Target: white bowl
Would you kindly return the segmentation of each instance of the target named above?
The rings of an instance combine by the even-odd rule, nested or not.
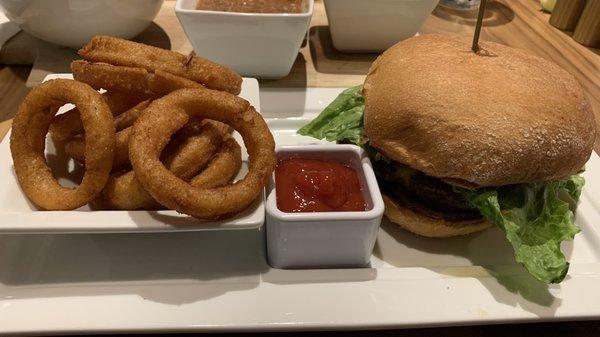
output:
[[[365,196],[365,200],[368,206],[366,211],[350,212],[332,212],[288,213],[280,211],[277,206],[276,195],[276,186],[272,178],[266,204],[266,222],[267,252],[269,264],[276,268],[332,268],[363,267],[368,265],[377,236],[378,231],[384,211],[384,203],[369,159],[361,148],[354,145],[332,145],[315,145],[283,146],[276,149],[278,160],[294,157],[313,159],[324,159],[348,164],[357,171]]]
[[[84,45],[95,35],[109,35],[128,39],[136,36],[148,27],[159,11],[164,0],[16,0],[0,0],[0,7],[9,19],[19,25],[22,29],[30,34],[43,40],[57,44],[74,48],[78,48]]]
[[[340,51],[351,52],[373,52],[385,50],[400,41],[415,35],[436,6],[440,0],[324,0],[326,11],[334,47]]]
[[[175,9],[178,18],[181,23],[186,34],[197,54],[226,66],[234,70],[244,76],[262,78],[280,78],[286,76],[290,72],[308,28],[313,12],[314,0],[305,0],[305,12],[301,13],[287,14],[239,13],[199,10],[195,10],[197,0],[178,0]]]

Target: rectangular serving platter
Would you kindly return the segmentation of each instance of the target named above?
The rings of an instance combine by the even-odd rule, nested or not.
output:
[[[23,194],[15,176],[9,146],[10,132],[0,142],[0,185],[5,187],[0,190],[0,233],[81,233],[140,232],[221,230],[259,228],[264,222],[264,194],[245,211],[232,218],[220,221],[203,221],[172,211],[92,211],[87,205],[75,211],[39,211]],[[62,154],[58,154],[53,143],[48,137],[46,148],[47,161],[60,182],[68,186],[74,186],[74,180],[80,180],[83,173],[82,168]],[[244,78],[241,95],[260,111],[260,102],[258,82],[256,79]],[[44,81],[57,78],[72,78],[72,74],[51,74]],[[247,173],[247,156],[245,156],[238,178]],[[235,133],[235,137],[246,153],[240,136]],[[73,106],[69,105],[62,108],[59,112],[64,112]]]
[[[382,225],[369,268],[348,269],[284,270],[270,268],[265,258],[264,228],[235,231],[200,231],[183,233],[44,235],[0,235],[0,334],[33,333],[39,334],[84,333],[300,330],[371,329],[562,320],[582,320],[600,317],[600,207],[596,192],[600,189],[600,158],[594,153],[583,174],[587,180],[577,212],[576,221],[583,231],[562,248],[572,263],[568,277],[559,285],[544,286],[536,281],[514,262],[512,251],[499,229],[492,229],[470,236],[439,240],[414,236],[385,221]],[[317,140],[297,135],[295,131],[322,110],[342,89],[262,89],[260,95],[262,111],[279,145],[317,143]]]

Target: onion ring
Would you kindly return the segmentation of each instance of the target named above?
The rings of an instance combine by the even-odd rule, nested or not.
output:
[[[247,208],[261,193],[276,165],[273,136],[261,115],[246,101],[236,96],[223,92],[206,89],[180,89],[154,101],[150,105],[134,125],[129,144],[131,163],[137,177],[143,186],[155,200],[171,209],[203,219],[220,219],[237,213]],[[164,166],[159,158],[162,150],[168,142],[171,136],[188,122],[191,118],[206,118],[216,120],[230,125],[241,134],[249,154],[249,170],[244,178],[231,185],[215,188],[198,188],[177,177]],[[164,115],[165,109],[171,112]]]
[[[120,131],[129,127],[132,126],[135,121],[148,106],[150,104],[150,100],[146,100],[139,103],[135,106],[128,110],[120,114],[114,118],[114,124],[117,131]]]
[[[166,157],[163,161],[168,169],[179,178],[186,180],[192,177],[205,167],[219,148],[225,135],[222,131],[210,124],[206,123],[193,135],[189,134],[194,127],[192,126],[183,131],[184,135],[178,135],[187,139],[180,141],[171,141],[163,152],[167,152]],[[102,208],[127,210],[144,209],[157,209],[162,208],[143,187],[137,178],[134,171],[130,171],[121,175],[112,176],[95,203]],[[168,153],[168,147],[176,147],[175,152]]]
[[[190,181],[190,185],[196,187],[211,188],[223,186],[231,182],[240,170],[242,162],[241,157],[241,150],[240,146],[234,138],[228,137],[223,143],[220,150],[211,160],[204,170]]]
[[[115,137],[115,131],[111,111],[99,93],[88,85],[71,80],[57,79],[45,82],[32,90],[23,101],[13,121],[10,145],[16,175],[24,192],[33,203],[46,210],[70,210],[83,206],[102,190],[108,179],[112,166]],[[86,134],[85,150],[89,153],[85,161],[86,169],[81,184],[75,189],[62,187],[54,177],[46,162],[44,154],[46,134],[56,111],[49,108],[57,102],[74,103],[78,108]]]
[[[131,127],[129,127],[116,133],[115,138],[115,144],[113,152],[114,156],[112,163],[114,169],[120,168],[129,165],[128,146],[129,139],[131,132]],[[79,137],[66,142],[64,149],[66,155],[72,158],[76,161],[83,164],[86,160],[86,155],[87,151],[86,146],[86,139]]]
[[[181,179],[188,180],[202,170],[209,162],[212,157],[217,151],[221,145],[225,134],[210,124],[204,124],[200,130],[199,134],[187,138],[173,151],[168,152],[162,161],[167,168],[174,174]],[[173,142],[176,144],[180,142]]]
[[[128,143],[131,132],[131,126],[135,121],[148,106],[149,101],[143,101],[135,107],[115,118],[115,127],[117,131],[116,135],[115,152],[115,157],[113,161],[113,169],[118,169],[130,164],[128,151],[129,151]],[[85,142],[82,137],[78,137],[72,139],[65,143],[64,150],[66,155],[81,163],[85,162]],[[200,126],[199,124],[194,132],[189,129],[196,126],[191,125],[182,131],[187,132],[187,135],[180,135],[180,138],[188,139],[193,133],[198,135]],[[221,128],[219,132],[226,133],[225,129],[213,123],[213,128]],[[194,150],[193,143],[188,149]],[[176,147],[181,144],[174,144]],[[210,121],[202,121],[205,123]]]
[[[71,69],[75,80],[88,84],[97,90],[104,89],[111,92],[126,92],[138,95],[144,95],[156,98],[178,89],[183,88],[202,88],[202,85],[191,80],[158,70],[154,73],[150,73],[145,69],[132,67],[118,66],[102,63],[91,63],[81,60],[76,60],[71,63]]]
[[[54,142],[61,144],[73,137],[83,132],[83,125],[77,107],[65,112],[65,113],[55,116],[50,126],[49,131]],[[115,117],[125,112],[133,107],[145,98],[128,93],[108,92],[101,95],[108,105],[111,112]]]
[[[226,136],[231,134],[233,132],[233,128],[226,124],[212,120],[204,119],[196,119],[191,121],[173,135],[162,153],[163,157],[165,157],[174,152],[185,142],[190,140],[190,138],[196,137],[203,133],[210,136],[214,143],[220,144]]]
[[[105,187],[95,200],[92,201],[92,205],[101,209],[126,210],[149,209],[160,209],[161,207],[146,191],[137,179],[136,174],[132,171],[127,171],[110,177]]]
[[[95,36],[89,43],[79,50],[79,55],[87,60],[95,62],[103,62],[115,65],[143,68],[151,72],[156,72],[160,70],[201,83],[209,88],[229,92],[236,95],[240,93],[242,78],[235,72],[221,65],[197,56],[186,56],[176,52],[109,36]]]

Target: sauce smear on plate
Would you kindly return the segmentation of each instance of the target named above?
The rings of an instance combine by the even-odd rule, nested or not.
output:
[[[302,0],[198,0],[196,9],[201,10],[223,11],[230,12],[253,13],[302,13],[303,11]]]
[[[328,212],[351,211],[366,211],[366,206],[364,195],[358,177],[358,173],[351,167],[339,163],[310,159],[293,158],[279,161],[275,173],[277,205],[281,211],[293,213],[300,212]]]

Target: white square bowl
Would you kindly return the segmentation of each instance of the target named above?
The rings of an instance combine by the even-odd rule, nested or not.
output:
[[[196,53],[201,56],[231,68],[243,76],[262,78],[280,78],[286,76],[290,71],[299,51],[302,41],[306,35],[313,12],[314,0],[304,0],[305,13],[240,13],[200,10],[195,10],[197,0],[177,0],[175,11],[182,26]]]
[[[333,161],[348,164],[357,171],[367,206],[367,211],[349,212],[328,212],[288,213],[280,211],[277,206],[275,181],[271,179],[266,205],[266,220],[267,252],[269,264],[276,268],[335,268],[364,267],[368,265],[377,236],[378,231],[384,211],[384,205],[370,160],[359,146],[351,145],[326,144],[320,145],[283,146],[276,149],[278,160],[295,157]]]
[[[387,49],[396,43],[415,35],[436,6],[440,0],[324,0],[326,11],[334,47],[340,51],[349,52],[375,52]]]

